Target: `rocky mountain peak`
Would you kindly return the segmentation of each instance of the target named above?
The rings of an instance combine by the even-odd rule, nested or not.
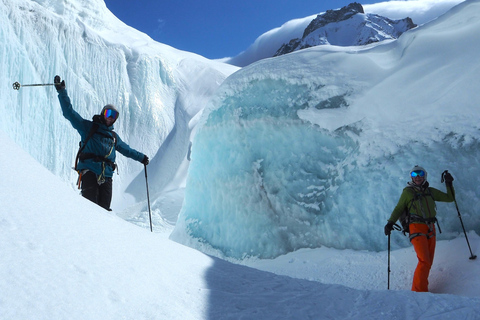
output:
[[[358,13],[364,14],[364,10],[362,5],[358,3],[354,2],[338,10],[328,10],[323,14],[317,16],[307,27],[304,32],[303,37],[305,37],[313,31],[326,25],[333,22],[338,22],[346,20],[350,18],[354,15]]]
[[[324,13],[317,16],[307,27],[304,31],[302,38],[293,39],[279,48],[274,56],[277,56],[314,46],[328,44],[342,46],[353,46],[364,45],[389,39],[395,39],[408,30],[417,26],[409,17],[399,20],[393,20],[374,14],[365,14],[362,4],[354,2],[340,9],[334,10],[328,10]]]

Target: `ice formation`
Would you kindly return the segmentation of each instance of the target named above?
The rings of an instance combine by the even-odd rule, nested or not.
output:
[[[11,85],[17,81],[21,84],[42,83],[52,83],[56,73],[65,79],[68,91],[75,109],[85,118],[90,119],[109,103],[116,105],[121,111],[121,115],[115,126],[115,130],[129,145],[149,155],[156,170],[151,171],[152,193],[160,192],[173,178],[181,166],[187,151],[191,128],[189,122],[204,106],[205,102],[224,79],[238,68],[208,60],[192,53],[184,52],[154,41],[146,35],[126,25],[115,17],[101,0],[92,1],[80,0],[76,1],[8,0],[0,3],[0,67],[0,95],[2,99],[0,106],[0,127],[36,159],[54,173],[74,183],[77,174],[71,169],[80,137],[62,116],[55,89],[51,86],[32,88],[25,87],[16,92]],[[114,191],[117,195],[113,205],[122,208],[120,195],[126,190],[139,200],[145,198],[145,192],[138,192],[136,186],[142,183],[141,165],[118,156],[119,176],[115,175]],[[133,180],[140,173],[138,181]]]
[[[240,259],[247,256],[270,258],[305,247],[329,246],[340,249],[381,250],[386,246],[383,228],[407,181],[410,168],[419,163],[428,169],[431,186],[445,191],[445,185],[440,184],[440,175],[446,168],[454,175],[458,202],[462,205],[464,220],[471,230],[480,231],[478,196],[480,189],[478,106],[480,99],[478,68],[480,41],[476,33],[480,25],[478,1],[463,3],[435,21],[406,33],[397,41],[364,47],[342,48],[338,47],[314,48],[277,58],[264,60],[244,68],[228,78],[222,85],[210,108],[204,114],[202,125],[194,139],[184,203],[172,239],[224,256]],[[439,203],[438,210],[443,233],[438,238],[448,238],[462,232],[454,205]],[[394,246],[404,246],[409,243],[406,237],[395,237]]]

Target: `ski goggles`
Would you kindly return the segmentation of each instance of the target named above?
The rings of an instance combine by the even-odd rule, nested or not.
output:
[[[422,170],[418,170],[416,171],[412,171],[411,173],[411,177],[414,178],[418,176],[420,177],[424,177],[425,176],[425,172]]]
[[[118,118],[119,114],[120,113],[115,110],[109,109],[105,109],[103,113],[103,116],[106,118],[113,118],[115,121]]]

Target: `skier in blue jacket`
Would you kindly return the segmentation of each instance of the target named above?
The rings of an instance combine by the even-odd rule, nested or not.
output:
[[[116,151],[145,165],[149,164],[149,158],[142,153],[130,147],[124,142],[120,138],[113,130],[113,125],[119,116],[119,112],[114,106],[109,104],[104,107],[99,115],[93,116],[93,121],[87,120],[81,117],[73,108],[69,97],[65,88],[65,82],[57,75],[54,79],[55,88],[56,88],[62,111],[64,116],[80,134],[82,143],[84,144],[78,156],[78,163],[75,168],[78,171],[81,182],[81,192],[82,196],[110,211],[110,207],[112,195],[112,178],[115,167]],[[95,126],[96,130],[91,128]],[[86,138],[88,140],[85,145]]]

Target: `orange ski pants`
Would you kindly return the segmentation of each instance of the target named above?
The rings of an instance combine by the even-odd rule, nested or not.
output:
[[[417,254],[418,262],[413,278],[412,291],[421,292],[428,292],[428,278],[434,257],[436,241],[435,232],[435,226],[432,224],[432,231],[429,231],[428,225],[424,224],[413,223],[409,226],[411,236],[418,233],[422,235],[415,236],[411,241]]]

